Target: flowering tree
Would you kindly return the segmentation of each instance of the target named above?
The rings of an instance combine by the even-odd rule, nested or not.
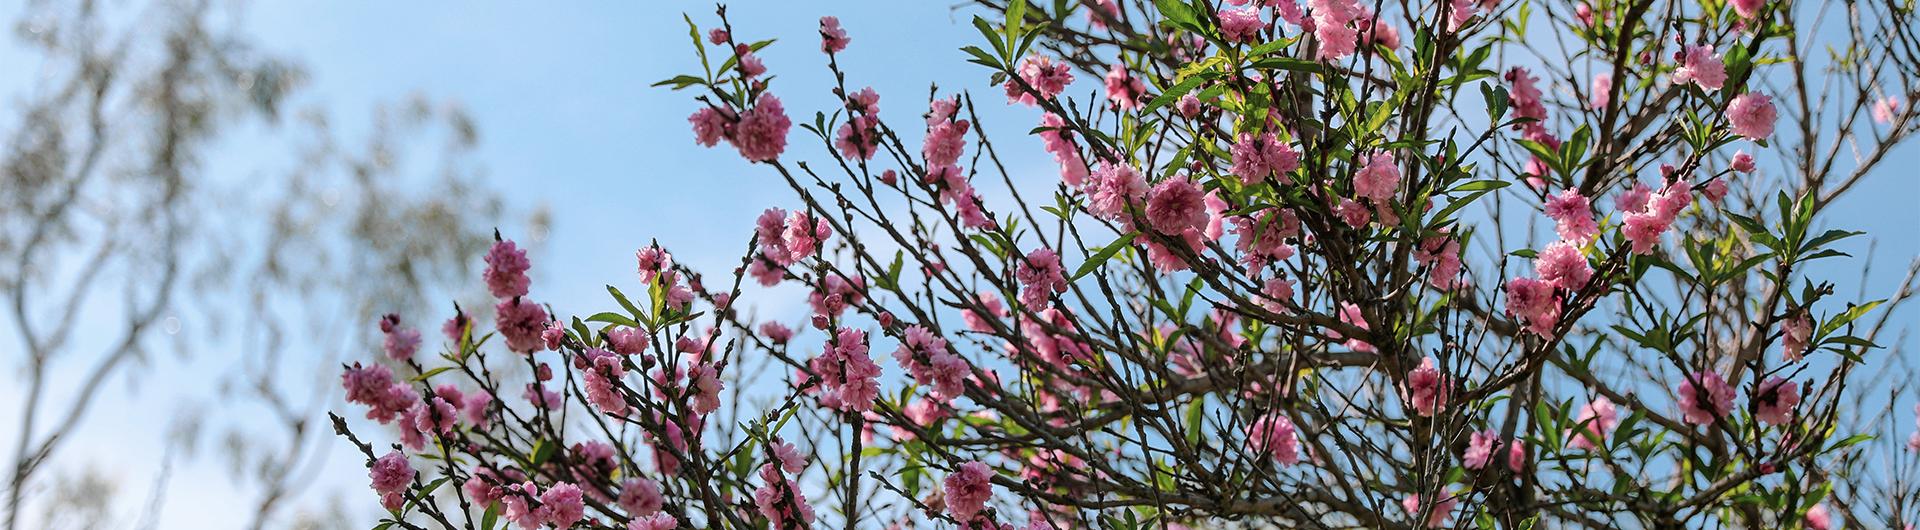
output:
[[[1920,127],[1909,102],[1920,90],[1920,45],[1907,4],[1800,6],[1762,0],[1358,3],[1353,0],[982,2],[981,43],[963,49],[1014,104],[1040,110],[1036,134],[1060,170],[1049,197],[1020,186],[1042,176],[1009,174],[968,93],[933,92],[921,120],[890,120],[837,60],[853,40],[834,17],[820,19],[820,44],[842,105],[794,123],[748,29],[731,26],[723,6],[704,34],[689,17],[699,69],[660,84],[695,93],[694,142],[733,148],[797,195],[756,219],[739,267],[717,278],[686,268],[659,244],[637,250],[638,277],[609,284],[606,308],[567,316],[533,298],[523,251],[502,240],[484,257],[492,310],[456,314],[430,342],[402,316],[384,318],[385,354],[344,368],[347,398],[400,440],[391,447],[335,415],[335,429],[363,451],[389,526],[661,528],[945,527],[982,528],[1367,527],[1896,527],[1916,518],[1911,455],[1892,451],[1911,426],[1897,411],[1860,403],[1908,392],[1902,381],[1860,375],[1907,369],[1878,341],[1915,281],[1877,301],[1846,300],[1809,269],[1844,258],[1857,233],[1823,228],[1821,214]],[[803,322],[758,321],[741,312],[755,285],[804,285],[811,313]],[[791,139],[829,146],[832,160],[809,165],[787,154]],[[1076,99],[1080,78],[1104,81],[1092,98]]]

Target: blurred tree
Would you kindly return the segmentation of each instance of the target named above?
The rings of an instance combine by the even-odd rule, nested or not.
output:
[[[479,133],[461,108],[419,96],[377,111],[365,144],[348,144],[338,137],[323,111],[300,111],[288,166],[261,177],[222,182],[222,136],[252,126],[276,129],[305,72],[290,60],[264,53],[229,25],[239,18],[232,4],[191,1],[128,6],[32,1],[20,16],[15,32],[40,58],[0,157],[0,294],[19,355],[6,356],[20,379],[6,494],[6,528],[99,525],[116,490],[94,472],[48,481],[45,476],[115,377],[156,361],[155,351],[202,352],[231,357],[230,372],[216,375],[220,405],[201,412],[184,411],[156,442],[169,444],[143,522],[152,524],[176,458],[191,456],[203,429],[222,428],[224,453],[241,483],[255,491],[251,528],[266,526],[311,481],[325,457],[308,422],[337,398],[324,376],[343,350],[368,347],[373,308],[407,308],[470,270],[465,258],[481,250],[504,209],[469,156]],[[222,321],[244,314],[248,324],[229,336]],[[35,505],[47,507],[43,521],[30,521]],[[77,317],[101,310],[111,319]],[[420,146],[439,139],[438,151]]]

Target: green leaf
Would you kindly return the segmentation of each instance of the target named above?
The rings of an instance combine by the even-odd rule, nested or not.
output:
[[[618,325],[635,328],[641,327],[639,323],[626,316],[610,312],[600,312],[585,319],[590,322],[598,322]]]
[[[695,76],[683,74],[664,80],[649,85],[653,87],[670,86],[672,90],[679,90],[691,86],[705,83],[706,81],[702,78]]]
[[[1128,247],[1138,233],[1129,233],[1112,242],[1094,253],[1078,268],[1069,281],[1076,281],[1097,269],[1121,250]]]
[[[483,516],[481,526],[481,530],[493,530],[497,524],[500,513],[500,505],[497,503],[490,503]]]
[[[1141,113],[1150,114],[1189,93],[1207,80],[1203,77],[1197,76],[1192,76],[1172,86],[1148,103]]]
[[[1449,190],[1449,193],[1468,191],[1487,191],[1501,189],[1510,186],[1511,182],[1507,181],[1493,180],[1478,180],[1464,183]]]
[[[426,380],[435,375],[455,369],[457,367],[449,366],[443,366],[426,371],[412,378],[411,381],[417,382]]]

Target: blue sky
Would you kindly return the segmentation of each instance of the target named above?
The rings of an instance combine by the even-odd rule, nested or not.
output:
[[[369,108],[417,93],[462,104],[478,122],[482,137],[478,160],[487,170],[489,183],[522,212],[543,205],[552,209],[555,224],[535,262],[534,297],[568,312],[589,313],[608,304],[602,284],[632,281],[634,249],[657,237],[682,261],[718,275],[734,267],[755,214],[770,206],[793,207],[797,199],[764,168],[746,165],[732,149],[694,146],[684,118],[696,107],[690,95],[647,85],[697,68],[679,11],[688,11],[705,29],[715,21],[712,4],[697,2],[579,4],[569,3],[463,5],[349,1],[345,2],[266,2],[249,7],[240,23],[268,51],[300,60],[313,76],[297,102],[324,106],[348,139],[366,130]],[[973,90],[1013,172],[1050,187],[1057,173],[1034,139],[1016,136],[1038,120],[1032,109],[998,106],[1000,91],[956,49],[977,39],[966,12],[951,11],[950,2],[735,2],[730,13],[739,38],[782,40],[762,55],[777,77],[774,87],[796,119],[834,106],[816,32],[818,15],[838,15],[854,40],[841,62],[852,88],[873,85],[890,120],[903,120],[924,112],[928,83],[952,90]],[[78,468],[89,461],[120,479],[124,514],[136,512],[157,470],[156,444],[176,403],[206,402],[213,393],[189,377],[173,383],[114,386],[135,396],[98,409],[62,465]],[[1833,210],[1830,225],[1866,231],[1880,239],[1868,290],[1886,291],[1920,246],[1910,235],[1920,224],[1920,183],[1913,171],[1920,153],[1910,144]],[[161,528],[228,528],[241,524],[210,508],[231,502],[236,491],[217,457],[217,445],[210,444],[174,478]],[[337,490],[349,515],[369,519],[377,508],[364,489],[364,472],[341,444],[335,444],[334,466],[296,506],[312,509]],[[252,148],[267,140],[244,136],[233,140],[211,167],[233,169],[221,178],[252,179],[248,168],[283,166],[258,154],[285,151]],[[802,158],[821,160],[818,148],[797,127],[791,139]],[[218,355],[203,355],[169,373],[192,374],[215,366]],[[16,44],[0,50],[0,65],[23,64]],[[1860,261],[1831,265],[1837,272],[1857,270]],[[12,425],[11,409],[0,412],[0,425]],[[0,2],[8,17],[20,10],[11,2]],[[1834,277],[1845,292],[1854,275]],[[521,227],[501,227],[512,238]],[[1079,91],[1092,86],[1083,74]]]

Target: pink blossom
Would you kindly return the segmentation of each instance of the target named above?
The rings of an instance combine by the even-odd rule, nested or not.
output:
[[[1603,109],[1611,102],[1612,74],[1602,73],[1595,76],[1591,81],[1589,99],[1589,109]]]
[[[1717,90],[1722,88],[1727,78],[1724,64],[1720,56],[1714,53],[1713,45],[1688,45],[1680,55],[1681,65],[1673,74],[1674,82],[1678,84],[1691,83],[1708,90]]]
[[[1806,511],[1804,518],[1805,524],[1809,530],[1829,530],[1833,527],[1831,515],[1827,506],[1824,504],[1817,504]]]
[[[1428,528],[1438,528],[1445,527],[1447,520],[1458,502],[1458,497],[1449,495],[1432,506],[1432,511],[1424,522],[1424,526]],[[1417,494],[1406,497],[1402,502],[1402,506],[1409,516],[1418,516],[1423,506],[1422,496]]]
[[[1402,44],[1397,28],[1378,18],[1372,18],[1370,28],[1365,36],[1369,44],[1382,46],[1390,50],[1398,50]]]
[[[582,370],[582,382],[588,401],[609,415],[623,415],[627,409],[625,397],[618,387],[625,374],[625,369],[618,356],[601,349],[589,348],[583,356],[588,359],[588,366]]]
[[[1106,98],[1113,103],[1115,107],[1125,110],[1134,110],[1140,108],[1146,92],[1146,83],[1128,70],[1124,64],[1115,62],[1104,79]]]
[[[1403,390],[1403,397],[1417,414],[1424,417],[1431,417],[1440,409],[1446,406],[1449,393],[1449,378],[1440,372],[1433,357],[1426,357],[1418,367],[1408,373]]]
[[[545,342],[542,335],[549,317],[545,310],[537,304],[523,297],[502,299],[496,306],[496,325],[510,350],[525,354],[529,354],[542,350]]]
[[[1777,118],[1777,114],[1769,96],[1753,92],[1748,92],[1733,99],[1728,105],[1726,112],[1727,118],[1732,127],[1733,134],[1756,140],[1763,140],[1772,135]]]
[[[614,352],[623,355],[634,355],[642,353],[649,347],[650,341],[644,330],[638,328],[623,326],[617,326],[607,332],[608,336],[608,345]]]
[[[1312,14],[1313,30],[1320,46],[1317,58],[1321,60],[1337,59],[1354,53],[1357,42],[1358,33],[1350,24],[1361,15],[1361,9],[1355,0],[1308,0],[1309,10]]]
[[[627,530],[673,530],[679,527],[679,521],[673,516],[667,513],[660,512],[644,516],[636,517],[629,522]]]
[[[421,341],[421,336],[418,330],[402,326],[397,315],[389,314],[383,317],[379,325],[384,336],[383,349],[389,358],[398,361],[404,361],[412,358],[419,348]]]
[[[1148,193],[1145,215],[1151,227],[1167,235],[1182,235],[1191,230],[1203,229],[1208,222],[1204,207],[1205,198],[1200,190],[1193,182],[1183,177],[1167,179],[1156,186]]]
[[[1007,315],[1002,301],[999,296],[989,291],[981,291],[978,296],[976,303],[988,312],[985,316],[970,309],[962,309],[961,316],[968,329],[985,333],[992,332],[995,328],[990,319],[1003,317]]]
[[[665,502],[657,482],[648,479],[635,477],[622,480],[617,504],[631,515],[644,516],[659,512]]]
[[[1245,7],[1234,9],[1224,9],[1218,12],[1222,35],[1229,41],[1246,43],[1255,41],[1259,37],[1259,33],[1267,28],[1267,23],[1263,21],[1257,7]]]
[[[1025,287],[1020,297],[1022,303],[1036,310],[1047,308],[1052,294],[1066,292],[1068,286],[1058,254],[1050,248],[1040,248],[1029,253],[1016,269],[1015,274],[1018,281]]]
[[[1370,220],[1370,214],[1363,204],[1351,199],[1342,199],[1334,213],[1347,225],[1357,228],[1365,226]]]
[[[1043,116],[1041,123],[1041,130],[1038,134],[1046,151],[1053,155],[1055,161],[1061,165],[1061,177],[1063,182],[1070,186],[1079,187],[1087,177],[1088,167],[1073,140],[1074,133],[1065,120],[1050,112]]]
[[[1476,15],[1475,8],[1475,0],[1449,0],[1448,9],[1449,31],[1458,31]]]
[[[1361,309],[1357,305],[1343,301],[1340,305],[1339,317],[1342,322],[1364,330],[1370,330],[1369,324],[1365,319]],[[1369,353],[1377,351],[1373,345],[1357,337],[1346,339],[1345,346],[1350,349],[1357,352]],[[1345,339],[1337,332],[1330,332],[1329,336],[1336,339]]]
[[[1599,396],[1581,408],[1576,420],[1578,433],[1571,432],[1567,434],[1569,448],[1590,450],[1597,449],[1619,422],[1616,406],[1606,396]]]
[[[1558,241],[1548,246],[1535,260],[1535,267],[1542,281],[1550,283],[1561,289],[1570,290],[1577,290],[1584,286],[1591,277],[1593,272],[1587,259],[1578,248],[1566,241]]]
[[[1483,468],[1489,461],[1496,445],[1499,441],[1499,435],[1494,429],[1472,433],[1469,444],[1462,457],[1464,467],[1477,470]]]
[[[483,275],[491,293],[497,298],[509,298],[527,295],[530,281],[526,273],[531,266],[524,251],[517,248],[514,242],[509,240],[500,240],[495,242],[484,258],[487,265]]]
[[[1885,96],[1878,99],[1872,104],[1871,111],[1872,117],[1877,123],[1886,124],[1891,124],[1900,112],[1903,103],[1901,99],[1895,96]]]
[[[1703,195],[1716,205],[1721,203],[1729,190],[1726,179],[1716,179],[1709,182],[1702,190]]]
[[[1659,244],[1661,235],[1671,227],[1670,221],[1663,219],[1659,216],[1652,213],[1628,213],[1625,218],[1625,222],[1621,233],[1631,242],[1632,252],[1639,254],[1651,254],[1653,249]]]
[[[1799,390],[1797,384],[1777,376],[1774,376],[1763,382],[1751,398],[1755,405],[1755,418],[1766,423],[1776,425],[1786,425],[1792,421],[1794,409],[1800,400]]]
[[[1274,175],[1279,175],[1282,180],[1286,180],[1286,175],[1299,167],[1300,154],[1287,144],[1281,143],[1272,132],[1259,134],[1242,133],[1230,151],[1232,165],[1230,172],[1240,177],[1242,183],[1251,183],[1265,180]]]
[[[642,283],[650,283],[663,272],[671,269],[673,262],[671,254],[658,246],[650,245],[635,252],[637,273]]]
[[[728,32],[722,28],[712,28],[708,34],[708,41],[715,45],[722,45],[728,42],[730,38],[730,36]]]
[[[1729,2],[1740,17],[1750,19],[1754,18],[1765,5],[1767,0],[1730,0]]]
[[[1031,107],[1037,104],[1036,95],[1044,100],[1053,98],[1063,91],[1075,79],[1067,62],[1056,62],[1047,56],[1034,55],[1022,60],[1018,71],[1020,80],[1008,80],[1005,86],[1009,103],[1021,103]],[[1032,90],[1022,87],[1020,81],[1024,81]]]
[[[847,278],[835,273],[828,273],[822,277],[816,289],[809,293],[809,304],[815,314],[830,317],[840,317],[847,308],[857,306],[865,301],[866,283],[864,277]]]
[[[576,485],[566,482],[559,482],[540,496],[541,505],[538,510],[546,523],[556,528],[569,528],[584,518],[584,502],[582,490]]]
[[[955,166],[964,151],[965,136],[971,128],[971,121],[957,118],[958,102],[956,98],[941,98],[933,101],[930,106],[930,112],[927,122],[927,135],[922,148],[922,155],[930,169],[929,181],[935,180],[931,168]],[[940,179],[951,185],[954,178]],[[958,169],[954,168],[951,172],[957,177]]]
[[[820,34],[822,38],[821,48],[824,53],[833,54],[843,51],[849,43],[850,39],[837,18],[832,16],[825,16],[820,19]]]
[[[1266,280],[1262,286],[1260,304],[1263,308],[1276,313],[1290,312],[1284,303],[1290,303],[1294,295],[1294,288],[1292,280],[1277,277]]]
[[[1126,165],[1103,162],[1095,169],[1087,186],[1089,200],[1087,208],[1094,215],[1113,221],[1129,220],[1127,211],[1129,207],[1138,205],[1147,192],[1147,186],[1138,170]]]
[[[1732,409],[1734,391],[1719,374],[1709,370],[1700,370],[1685,378],[1676,390],[1676,399],[1687,423],[1702,425],[1712,424],[1717,418],[1726,416]]]
[[[342,383],[348,401],[368,406],[367,418],[386,424],[414,406],[420,400],[418,395],[408,384],[395,382],[391,370],[381,365],[364,367],[356,362],[342,373]]]
[[[1391,199],[1398,191],[1401,178],[1401,173],[1394,158],[1390,153],[1378,152],[1367,157],[1365,165],[1352,177],[1356,197],[1364,197],[1383,203]]]
[[[818,387],[822,406],[844,412],[864,412],[871,410],[879,392],[877,378],[881,371],[868,355],[867,337],[865,331],[849,328],[842,328],[827,342],[824,352],[809,362],[809,370],[822,381]]]
[[[1781,322],[1783,356],[1786,362],[1796,362],[1802,359],[1807,350],[1813,329],[1811,319],[1805,311],[1799,311]]]
[[[943,484],[948,511],[959,521],[972,521],[984,508],[985,504],[991,497],[993,492],[991,482],[994,472],[984,463],[975,461],[962,464],[944,479]]]
[[[1546,215],[1556,221],[1556,232],[1562,239],[1570,241],[1589,241],[1598,229],[1588,198],[1580,194],[1577,189],[1569,188],[1548,197],[1546,203]]]
[[[1515,278],[1508,281],[1506,292],[1508,297],[1506,314],[1519,318],[1528,324],[1528,330],[1540,336],[1546,336],[1550,334],[1559,317],[1561,299],[1553,292],[1553,283],[1533,278]]]
[[[475,392],[465,395],[460,401],[461,418],[470,426],[485,425],[488,408],[494,398],[486,392]]]
[[[1415,250],[1414,256],[1417,264],[1429,267],[1428,281],[1434,288],[1444,291],[1451,291],[1462,283],[1460,276],[1463,264],[1459,256],[1459,240],[1443,235],[1427,237]]]
[[[743,157],[750,161],[771,161],[778,158],[784,151],[791,123],[779,98],[771,94],[765,94],[760,97],[755,107],[742,113],[740,120],[735,124],[730,139]]]
[[[1753,156],[1743,151],[1737,151],[1732,158],[1729,167],[1733,170],[1740,173],[1751,173],[1755,171],[1756,165]]]
[[[1542,122],[1547,119],[1546,109],[1542,101],[1542,94],[1536,85],[1538,78],[1534,76],[1524,67],[1514,67],[1505,74],[1505,78],[1513,86],[1510,90],[1514,118],[1530,118],[1537,121],[1516,124],[1516,128],[1532,133],[1545,133],[1545,127]]]
[[[738,50],[748,50],[739,52],[737,65],[737,69],[743,77],[750,80],[759,76],[765,73],[767,69],[761,59],[748,48],[744,45],[736,48]]]
[[[404,505],[406,492],[416,473],[403,453],[396,450],[374,461],[369,470],[372,488],[381,498],[382,505],[391,510],[398,510]]]
[[[693,128],[697,144],[709,147],[715,146],[720,141],[729,137],[732,131],[733,123],[730,113],[718,108],[707,106],[695,111],[688,119]]]
[[[1292,466],[1298,463],[1300,455],[1298,438],[1295,426],[1288,417],[1279,412],[1270,412],[1261,416],[1246,428],[1249,451],[1270,456],[1282,465]]]
[[[793,337],[793,330],[780,322],[774,321],[769,321],[761,324],[758,329],[761,335],[769,341],[775,344],[785,344]]]
[[[1199,115],[1202,109],[1202,103],[1196,96],[1189,94],[1180,98],[1175,104],[1175,110],[1183,117],[1191,119]]]

